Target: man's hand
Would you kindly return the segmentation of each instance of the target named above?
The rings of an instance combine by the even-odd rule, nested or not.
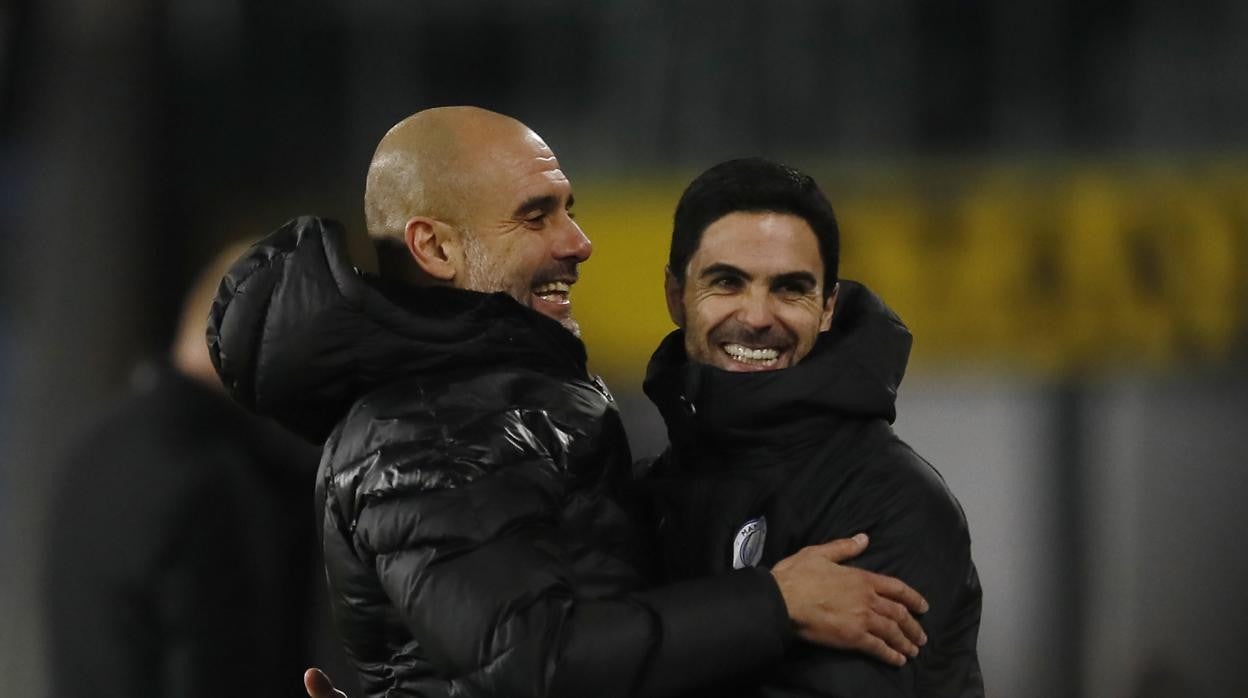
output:
[[[336,689],[326,674],[317,668],[310,668],[305,671],[304,677],[304,684],[309,698],[347,698],[345,693]]]
[[[777,563],[772,570],[785,602],[790,617],[797,625],[798,633],[804,640],[838,649],[860,651],[897,666],[904,665],[907,657],[916,657],[920,645],[926,644],[926,636],[912,614],[923,614],[929,609],[926,600],[908,585],[894,578],[837,564],[861,554],[868,544],[867,535],[860,533],[853,537],[804,548]]]

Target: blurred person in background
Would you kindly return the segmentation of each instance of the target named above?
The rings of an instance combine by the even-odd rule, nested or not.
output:
[[[188,294],[167,360],[140,366],[133,374],[129,393],[73,448],[55,503],[48,550],[47,612],[52,693],[56,697],[182,698],[230,695],[288,695],[298,688],[297,673],[311,661],[343,662],[338,650],[322,640],[328,630],[313,522],[308,512],[318,454],[299,439],[238,409],[227,397],[211,365],[204,339],[209,304],[226,266],[245,248],[240,244],[226,249],[201,275]]]
[[[646,482],[653,495],[664,569],[674,581],[749,566],[772,566],[801,548],[865,531],[871,538],[870,548],[846,564],[902,579],[925,596],[932,608],[921,620],[930,639],[916,659],[898,668],[856,653],[803,644],[793,646],[782,663],[760,675],[761,690],[741,691],[729,685],[711,695],[812,696],[984,696],[977,647],[982,598],[963,510],[935,469],[892,432],[896,396],[908,359],[912,336],[899,318],[863,285],[838,279],[839,231],[832,207],[811,176],[777,163],[751,157],[718,164],[692,180],[677,205],[665,283],[667,308],[678,329],[667,336],[650,361],[644,387],[666,422],[670,446],[649,470]]]
[[[393,127],[382,140],[371,164],[364,198],[369,232],[377,246],[379,278],[360,273],[349,257],[341,227],[317,218],[297,218],[261,241],[230,269],[214,304],[208,337],[218,371],[238,401],[325,446],[316,489],[336,625],[370,695],[671,695],[702,688],[777,662],[794,632],[808,640],[904,661],[918,652],[922,632],[908,610],[926,611],[926,603],[901,581],[834,564],[863,550],[865,536],[798,552],[772,569],[748,568],[660,587],[652,586],[655,555],[631,480],[632,460],[613,399],[602,383],[588,373],[569,295],[591,245],[572,218],[572,188],[550,149],[535,133],[514,119],[471,107],[422,111]]]

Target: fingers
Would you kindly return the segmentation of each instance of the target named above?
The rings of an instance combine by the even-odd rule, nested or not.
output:
[[[893,649],[881,639],[874,635],[868,634],[863,636],[863,639],[858,649],[866,654],[886,663],[898,667],[903,666],[906,662],[906,657],[899,652]]]
[[[815,546],[809,547],[836,564],[860,555],[866,548],[869,542],[868,537],[865,533],[859,533],[850,538],[835,540]]]
[[[908,661],[906,656],[883,638],[888,635],[887,626],[891,625],[896,632],[896,625],[877,616],[859,618],[847,624],[842,622],[830,622],[825,626],[821,625],[799,629],[798,634],[805,641],[839,650],[862,653],[880,661],[896,666],[902,666]],[[904,647],[904,637],[899,634],[893,636],[895,641]]]
[[[316,668],[310,668],[305,671],[304,678],[305,690],[310,698],[346,698],[344,693],[336,690],[328,677],[320,670]]]
[[[928,638],[917,620],[902,606],[893,602],[886,602],[893,605],[893,608],[889,615],[898,625],[901,630],[909,640],[917,646],[921,646],[925,645]]]
[[[916,591],[908,585],[898,579],[870,572],[872,584],[877,594],[902,604],[912,613],[919,614],[925,613],[930,609],[927,601]]]
[[[926,644],[926,636],[921,626],[902,605],[878,596],[871,605],[872,611],[898,629],[909,643],[919,646]],[[894,647],[905,652],[903,648],[894,645]]]
[[[889,617],[878,615],[872,615],[867,622],[867,627],[870,634],[881,640],[893,650],[908,657],[916,657],[919,650],[918,646],[909,640],[896,622]]]

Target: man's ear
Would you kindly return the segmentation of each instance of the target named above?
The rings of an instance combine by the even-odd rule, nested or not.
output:
[[[452,248],[458,241],[451,239],[454,228],[429,217],[413,217],[407,221],[404,231],[404,242],[413,259],[423,272],[436,281],[450,282],[455,278],[457,267],[452,256]]]
[[[835,310],[835,306],[839,292],[839,283],[837,283],[825,302],[824,308],[821,314],[820,331],[824,332],[829,330],[832,322]]]
[[[670,268],[665,266],[665,297],[670,319],[678,326],[683,329],[685,324],[685,316],[683,304],[683,284],[675,277]]]

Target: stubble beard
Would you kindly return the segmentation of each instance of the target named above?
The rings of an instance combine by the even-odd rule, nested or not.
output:
[[[461,232],[461,236],[464,258],[464,270],[465,274],[464,285],[466,289],[485,293],[504,292],[524,304],[525,300],[519,284],[507,278],[507,271],[500,260],[493,259],[490,253],[474,234],[466,230]]]
[[[509,295],[526,307],[530,307],[530,291],[527,279],[509,279],[505,261],[494,257],[471,231],[461,230],[465,277],[464,284],[465,289],[486,293],[501,292]],[[579,339],[581,335],[579,324],[570,316],[555,318],[561,325]]]

